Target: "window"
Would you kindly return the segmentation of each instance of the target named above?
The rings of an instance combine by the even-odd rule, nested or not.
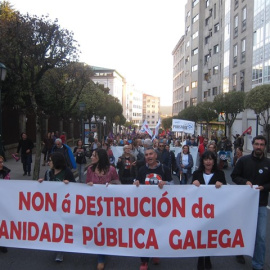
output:
[[[205,36],[205,45],[209,43],[210,37],[211,36],[207,36],[206,38]]]
[[[209,0],[206,0],[205,3],[205,4],[206,9],[209,5]]]
[[[192,50],[192,54],[193,56],[197,54],[198,54],[198,48],[194,48],[196,49]]]
[[[245,6],[242,10],[242,31],[245,31],[246,29],[246,25],[247,13],[247,9]]]
[[[196,39],[194,38],[198,37],[198,31],[197,31],[192,35],[192,39]]]
[[[191,84],[192,89],[193,88],[196,88],[197,86],[197,81],[193,81]]]
[[[220,53],[219,52],[219,44],[218,44],[214,46],[213,49],[214,54]]]
[[[241,42],[241,61],[242,63],[245,62],[246,58],[246,39],[243,39]]]
[[[214,25],[214,31],[215,33],[219,31],[219,23],[218,23]]]
[[[193,65],[192,68],[192,72],[199,70],[198,69],[198,65],[196,64],[197,65]]]
[[[209,23],[210,17],[209,17],[205,19],[205,25],[206,27]]]
[[[193,0],[192,4],[192,8],[193,7],[200,2],[198,1],[200,0]]]
[[[186,48],[188,48],[190,46],[190,42],[189,40],[186,44]]]
[[[208,54],[204,56],[204,64],[207,64],[210,58],[210,54]]]
[[[189,102],[187,101],[185,101],[184,106],[185,110],[188,106]]]
[[[217,95],[217,87],[213,87],[212,90],[212,95]]]
[[[233,51],[233,65],[236,66],[237,64],[237,58],[238,52],[238,48],[237,43],[235,46],[234,44]]]
[[[197,104],[197,98],[191,98],[190,101],[190,105],[192,106],[196,106]]]
[[[235,9],[238,8],[239,2],[239,0],[234,0],[235,4]]]
[[[237,74],[236,73],[232,75],[232,82],[233,90],[236,91],[237,81]]]
[[[185,92],[189,92],[189,86],[186,86],[185,88]]]
[[[216,2],[214,5],[214,19],[216,19]]]
[[[237,37],[238,35],[238,19],[239,19],[237,14],[234,18],[234,37]]]
[[[218,64],[217,66],[214,66],[213,69],[213,74],[218,74],[219,68]]]
[[[199,14],[198,14],[192,18],[192,23],[195,23],[199,18]]]

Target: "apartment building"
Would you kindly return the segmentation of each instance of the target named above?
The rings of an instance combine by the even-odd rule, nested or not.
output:
[[[105,88],[109,88],[110,90],[109,94],[119,99],[119,101],[123,107],[124,112],[123,113],[125,116],[126,112],[126,105],[125,107],[126,101],[126,80],[117,70],[113,69],[105,68],[101,67],[91,66],[94,72],[94,76],[90,78],[96,83],[103,84]]]
[[[126,92],[126,113],[124,116],[126,117],[127,121],[131,122],[135,125],[140,126],[143,124],[143,116],[142,112],[143,102],[143,96],[142,91],[141,91],[133,84],[131,84],[127,83]]]
[[[147,121],[149,128],[154,129],[160,117],[160,97],[155,97],[151,95],[145,94],[143,94],[143,120],[147,120]]]
[[[219,94],[231,91],[242,91],[247,92],[256,86],[261,84],[270,83],[270,38],[270,3],[266,0],[188,0],[185,6],[185,34],[180,40],[173,51],[174,66],[173,67],[174,80],[173,95],[174,99],[173,108],[173,115],[177,115],[179,111],[189,106],[193,106],[203,101],[213,101],[214,97]],[[253,111],[247,110],[238,116],[232,129],[233,134],[240,133],[250,126],[256,131],[256,116]],[[184,89],[182,98],[183,102],[178,101],[178,96],[177,92],[180,87]],[[183,84],[180,84],[181,80],[177,81],[179,74],[185,74]],[[181,67],[181,59],[184,58],[184,65]]]

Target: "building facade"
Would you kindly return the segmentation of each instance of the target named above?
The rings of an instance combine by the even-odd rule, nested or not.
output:
[[[270,10],[270,0],[188,0],[185,6],[185,35],[180,39],[172,53],[174,62],[173,71],[174,76],[173,97],[174,102],[173,115],[177,115],[182,110],[189,106],[194,106],[203,101],[213,101],[215,96],[222,93],[226,93],[230,91],[239,91],[248,92],[254,87],[261,84],[270,83]],[[252,110],[245,110],[243,113],[239,114],[232,128],[232,134],[241,133],[251,125],[255,134],[256,126],[256,116]],[[177,89],[183,87],[183,102],[178,102]],[[182,86],[176,79],[181,73],[185,74]],[[180,66],[181,58],[184,58],[184,65]],[[251,147],[250,142],[247,142],[247,148]]]
[[[151,95],[145,94],[143,94],[143,121],[146,120],[147,120],[148,125],[151,129],[155,128],[157,123],[160,118],[160,97],[155,97]]]

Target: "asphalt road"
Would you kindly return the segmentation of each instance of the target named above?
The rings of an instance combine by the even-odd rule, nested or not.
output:
[[[60,263],[54,262],[55,252],[51,251],[46,251],[31,249],[8,248],[8,253],[0,253],[0,270],[63,270],[61,269],[70,270],[87,270],[96,269],[97,261],[97,255],[92,254],[64,253],[64,261]],[[159,266],[153,265],[150,261],[149,265],[151,270],[196,270],[197,258],[161,258]],[[140,259],[136,257],[114,256],[107,256],[105,268],[107,270],[138,270],[140,265]],[[211,269],[224,270],[243,270],[252,269],[250,257],[246,256],[246,264],[244,265],[238,264],[234,256],[229,256],[225,257],[211,257],[213,268]],[[267,239],[266,262],[264,270],[270,270],[270,208],[268,208],[268,234]],[[225,170],[226,177],[228,184],[233,184],[230,177],[231,167]],[[174,178],[175,184],[179,184],[178,180]]]

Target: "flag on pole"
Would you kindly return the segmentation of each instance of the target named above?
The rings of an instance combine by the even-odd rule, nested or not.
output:
[[[158,137],[159,132],[159,128],[161,124],[161,123],[160,119],[159,119],[156,126],[155,125],[154,136],[157,137]]]
[[[152,135],[152,130],[150,129],[148,125],[147,120],[145,120],[142,126],[141,131],[145,131],[146,132],[152,137],[153,133]]]
[[[252,127],[250,126],[248,129],[243,132],[243,136],[245,134],[251,135],[252,131]]]

